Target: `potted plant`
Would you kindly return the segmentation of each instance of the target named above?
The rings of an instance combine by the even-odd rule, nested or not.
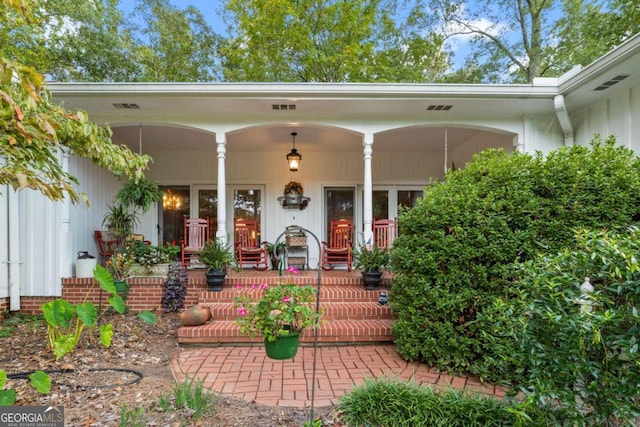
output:
[[[170,245],[166,246],[160,246],[148,245],[142,241],[134,240],[128,240],[124,246],[124,252],[132,257],[133,263],[131,270],[131,275],[142,276],[156,276],[167,277],[169,263],[175,259],[180,247]]]
[[[291,181],[285,185],[284,190],[284,194],[285,200],[287,205],[296,205],[301,203],[302,197],[304,191],[301,183],[295,181]]]
[[[117,292],[126,300],[126,297],[128,293],[128,287],[127,278],[129,277],[134,260],[130,253],[123,251],[116,251],[106,262],[106,269],[113,277]]]
[[[287,244],[283,241],[274,244],[274,243],[267,242],[267,249],[271,260],[272,270],[278,270],[281,259],[280,257],[283,256],[286,245]]]
[[[137,180],[133,179],[126,182],[116,195],[115,199],[118,204],[128,207],[133,207],[134,211],[139,211],[142,215],[150,208],[152,203],[160,201],[162,198],[162,194],[157,183],[154,182],[145,177],[143,177]]]
[[[129,211],[125,205],[116,203],[108,206],[108,212],[104,215],[102,225],[108,229],[114,239],[107,239],[109,240],[115,240],[121,242],[132,233],[133,228],[137,221],[135,213]]]
[[[362,273],[365,289],[372,290],[378,289],[380,283],[382,279],[382,270],[388,267],[390,259],[389,250],[388,248],[380,247],[374,244],[375,245],[361,245],[358,249],[353,252],[354,267],[362,269]]]
[[[293,283],[284,283],[271,286],[265,284],[244,289],[238,284],[238,294],[234,299],[234,307],[237,311],[238,317],[236,321],[240,328],[240,332],[253,338],[261,334],[265,343],[265,348],[268,357],[279,360],[293,358],[297,352],[299,335],[305,328],[317,326],[320,316],[314,309],[316,298],[315,289],[310,286],[299,286]],[[287,270],[292,274],[297,274],[297,269],[291,267]]]
[[[202,250],[199,254],[199,261],[205,265],[205,274],[209,291],[220,291],[225,280],[227,268],[232,267],[235,263],[235,258],[229,244],[223,243],[219,238],[206,240]]]

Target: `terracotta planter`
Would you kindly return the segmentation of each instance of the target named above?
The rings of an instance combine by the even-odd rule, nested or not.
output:
[[[202,325],[208,321],[211,317],[211,312],[208,307],[200,306],[194,306],[180,313],[180,321],[182,326],[197,326]]]

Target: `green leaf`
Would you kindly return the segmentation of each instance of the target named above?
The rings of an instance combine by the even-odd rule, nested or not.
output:
[[[146,311],[144,312],[138,313],[137,316],[139,318],[143,321],[148,324],[153,325],[156,323],[156,317],[154,313],[150,311]]]
[[[0,406],[11,406],[15,403],[16,393],[14,389],[10,389],[8,390],[0,390]]]
[[[5,382],[6,384],[7,375],[5,370],[0,370],[0,388],[4,387]]]
[[[30,383],[39,393],[44,394],[49,394],[51,389],[51,380],[48,374],[42,371],[38,370],[29,375]]]
[[[91,327],[95,324],[98,316],[97,309],[93,303],[89,302],[85,302],[76,306],[76,312],[79,318],[86,326]]]
[[[67,301],[63,299],[59,299],[45,303],[41,307],[45,320],[50,325],[56,327],[68,327],[70,319],[73,317],[74,310],[72,305]]]
[[[110,347],[112,340],[114,332],[113,331],[113,325],[111,324],[100,325],[100,337],[102,345],[106,347]]]
[[[109,298],[109,303],[112,307],[117,313],[122,314],[124,313],[126,309],[126,305],[122,297],[116,294],[110,297]]]
[[[72,351],[75,347],[78,341],[75,334],[64,334],[57,337],[54,342],[54,355],[57,361],[58,360],[68,353]]]
[[[112,295],[117,295],[117,292],[112,275],[101,265],[97,265],[94,271],[94,277],[98,282],[101,289],[107,292]]]

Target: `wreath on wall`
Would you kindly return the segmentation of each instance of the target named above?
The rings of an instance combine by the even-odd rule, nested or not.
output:
[[[291,181],[285,185],[284,190],[284,194],[295,194],[302,195],[303,193],[303,189],[302,185],[298,182],[294,181]]]

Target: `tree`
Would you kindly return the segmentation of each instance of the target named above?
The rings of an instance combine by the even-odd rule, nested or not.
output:
[[[612,0],[607,7],[589,3],[584,7],[580,7],[582,2],[566,0],[564,4],[565,15],[558,21],[553,37],[559,41],[556,47],[548,53],[549,58],[548,62],[557,74],[561,73],[578,64],[587,65],[602,55],[608,52],[631,36],[640,32],[640,2],[629,0]],[[567,19],[568,15],[574,19]]]
[[[416,82],[433,80],[447,68],[447,56],[442,50],[442,38],[431,35],[423,12],[418,9],[405,10],[399,7],[394,0],[326,1],[303,0],[295,2],[280,0],[266,2],[259,0],[227,0],[225,9],[230,25],[231,36],[222,49],[225,81],[250,81],[355,82],[390,81]],[[397,18],[401,15],[406,16],[400,25]]]
[[[136,38],[135,57],[141,69],[141,74],[134,80],[141,81],[166,82],[208,81],[218,80],[220,76],[218,56],[218,37],[208,25],[199,10],[191,6],[182,11],[170,5],[168,0],[141,0],[135,10],[146,24],[140,31],[138,24],[127,24]]]
[[[84,111],[71,112],[54,103],[44,84],[44,76],[31,67],[6,59],[4,48],[0,53],[0,157],[0,185],[10,185],[15,189],[29,188],[37,190],[50,199],[56,201],[68,196],[74,204],[80,198],[73,186],[78,180],[63,168],[57,158],[61,151],[67,151],[89,159],[117,175],[124,174],[138,179],[142,177],[150,158],[145,155],[136,155],[124,146],[115,146],[110,139],[110,129],[91,123]],[[29,0],[22,0],[8,4],[4,1],[0,7],[0,18],[12,28],[18,28],[35,22],[34,3]]]
[[[463,81],[469,77],[477,79],[479,72],[467,73],[464,69],[469,68],[481,71],[483,82],[499,81],[532,82],[535,77],[559,75],[577,64],[586,65],[628,37],[640,31],[640,15],[638,3],[630,0],[605,0],[600,4],[586,0],[509,0],[483,1],[472,3],[461,0],[429,0],[430,7],[441,12],[441,19],[447,38],[457,37],[471,37],[472,50],[464,68],[448,77],[448,81]]]

